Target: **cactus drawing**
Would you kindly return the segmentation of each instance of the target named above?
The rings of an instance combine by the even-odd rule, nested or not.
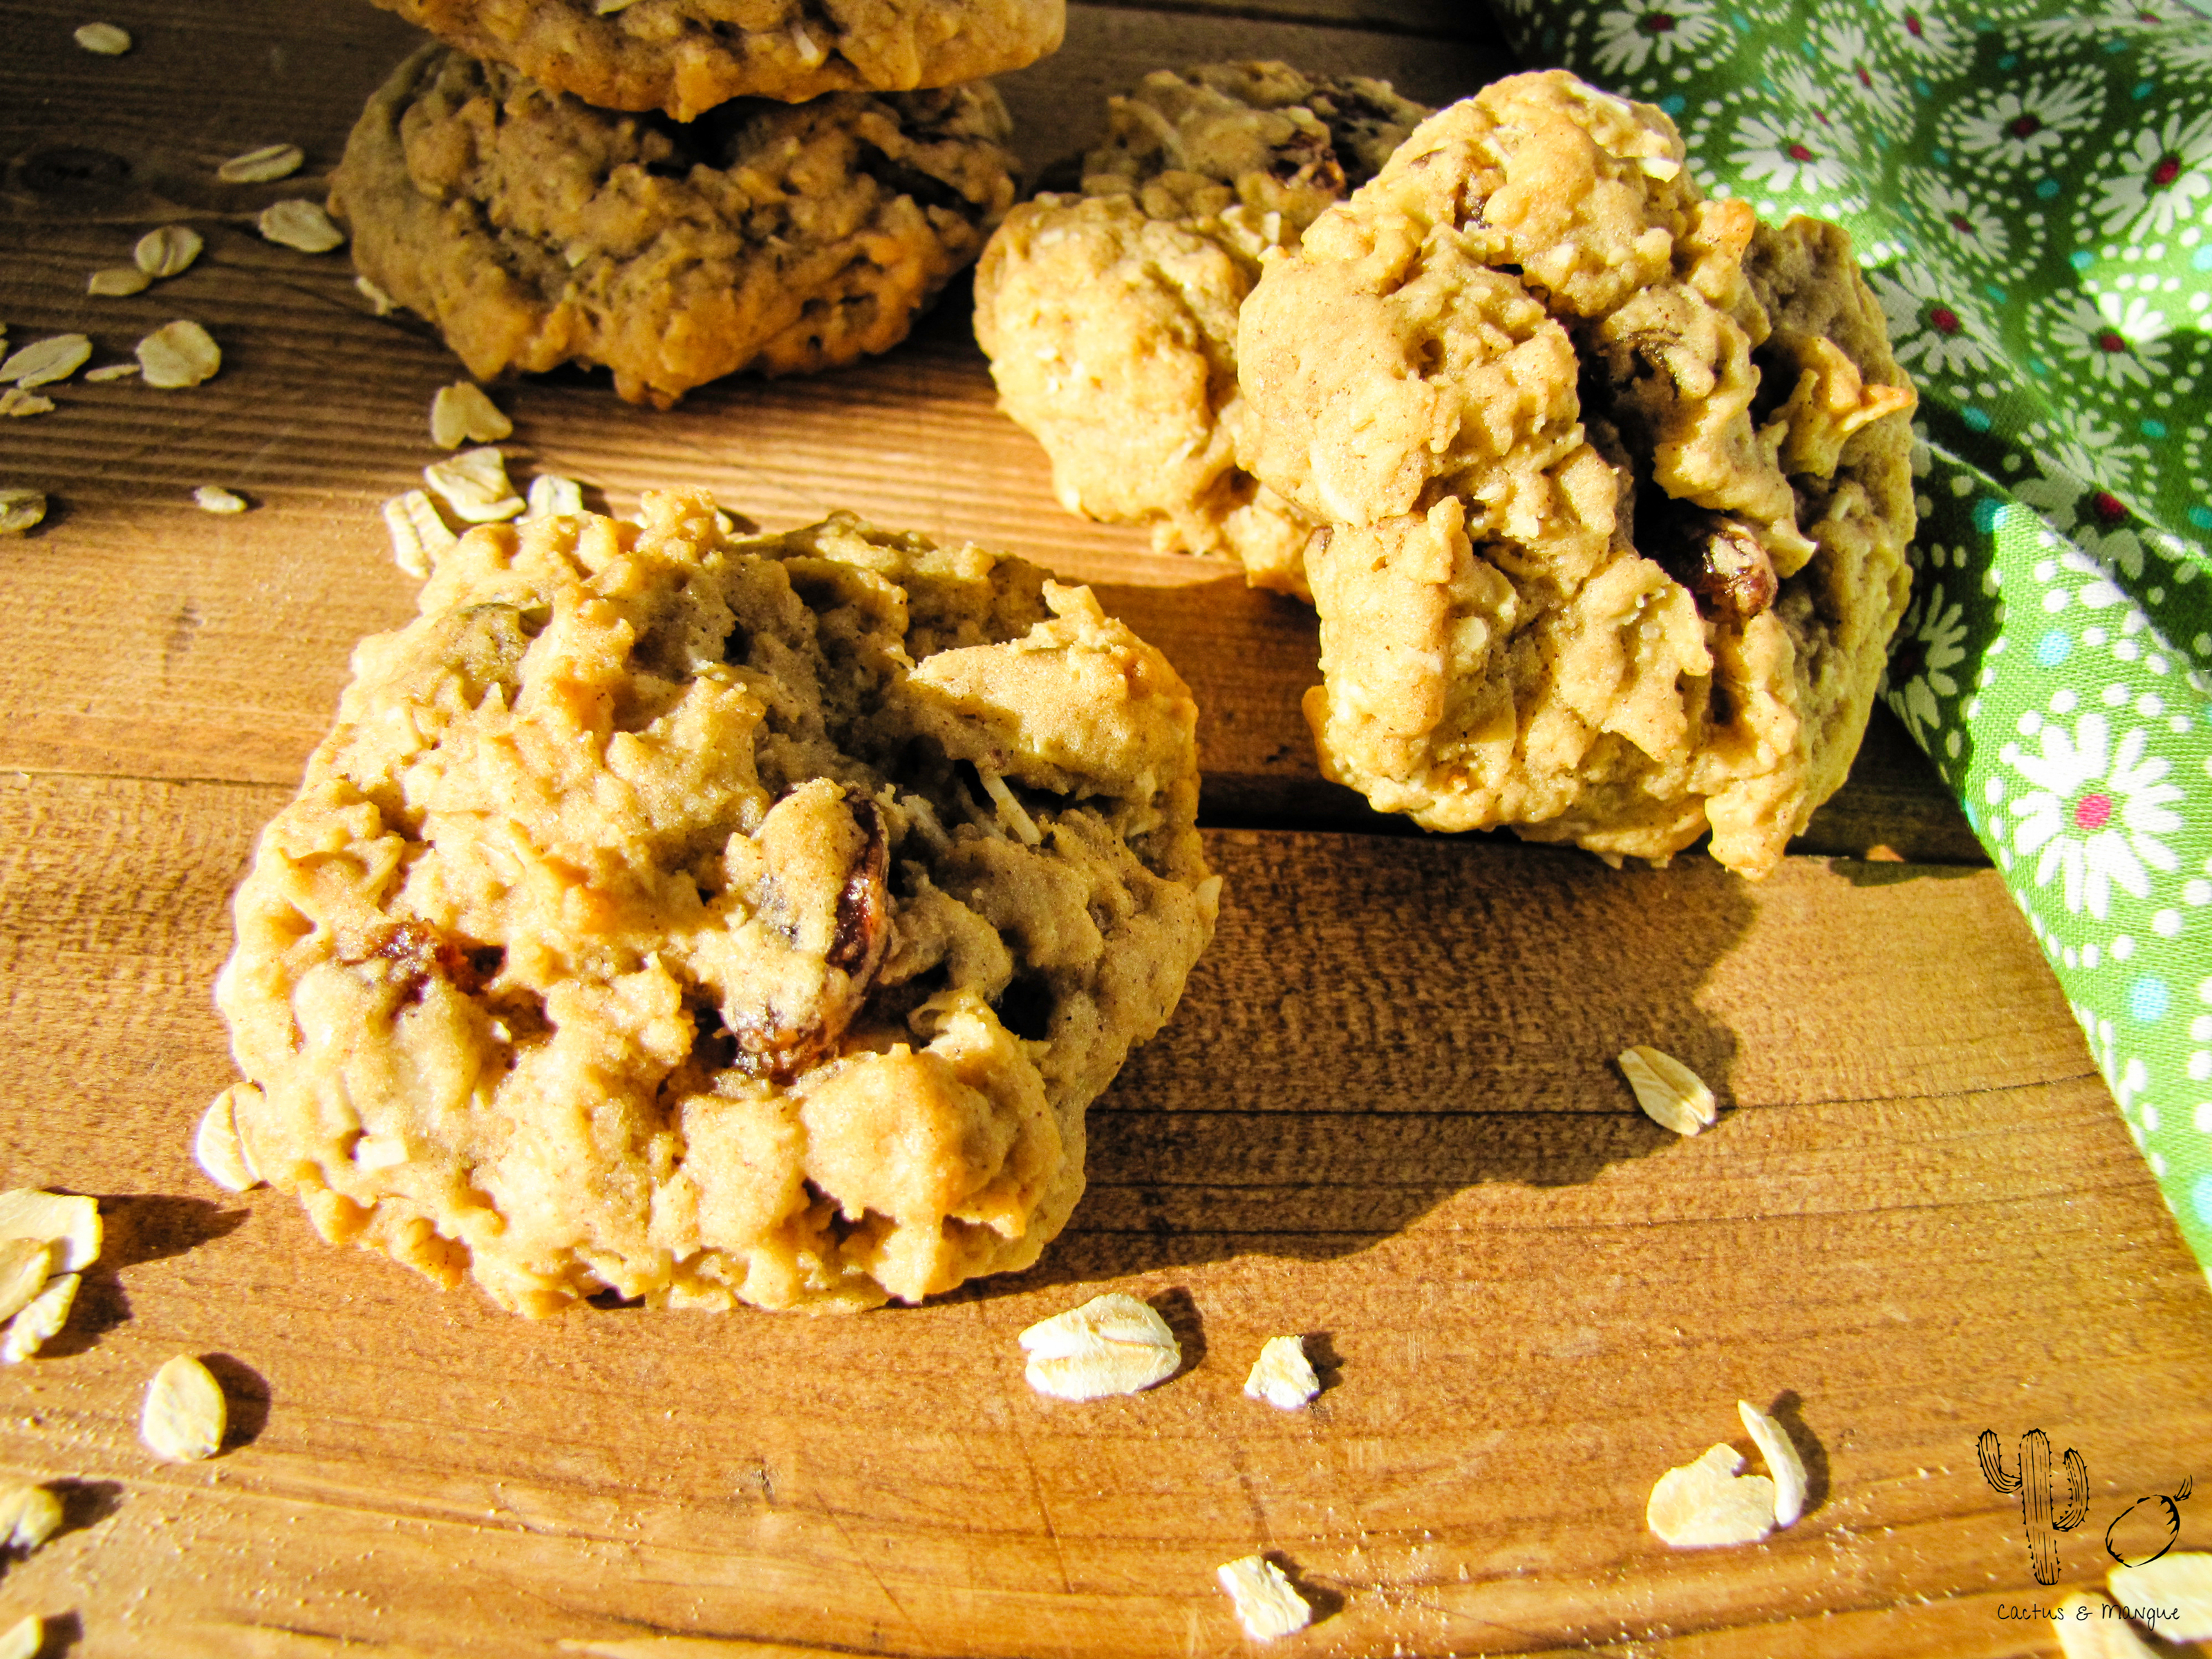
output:
[[[2006,1473],[2000,1439],[1994,1430],[1984,1430],[1978,1439],[1977,1456],[1987,1482],[2002,1494],[2019,1492],[2032,1568],[2039,1584],[2054,1584],[2059,1575],[2057,1534],[2075,1530],[2087,1516],[2087,1479],[2085,1461],[2069,1446],[2063,1455],[2069,1492],[2063,1509],[2054,1505],[2051,1445],[2046,1433],[2033,1428],[2021,1437],[2016,1472]]]

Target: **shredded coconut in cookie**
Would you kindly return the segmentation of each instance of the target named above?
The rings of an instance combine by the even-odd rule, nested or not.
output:
[[[1523,836],[1662,861],[1710,830],[1714,857],[1746,874],[1763,874],[1844,777],[1860,740],[1910,581],[1903,553],[1914,529],[1907,418],[1914,402],[1842,230],[1810,218],[1763,227],[1745,202],[1701,198],[1668,118],[1553,71],[1508,77],[1423,124],[1369,185],[1321,217],[1261,277],[1240,316],[1241,457],[1261,483],[1326,527],[1308,546],[1305,564],[1321,617],[1323,681],[1306,702],[1326,775],[1436,830],[1510,826]]]
[[[1218,897],[1196,836],[1195,705],[1164,659],[1101,611],[1092,595],[1012,558],[872,529],[847,516],[775,537],[726,534],[705,495],[647,493],[638,524],[580,514],[478,527],[436,555],[410,625],[362,643],[335,729],[313,757],[300,795],[267,829],[234,906],[239,941],[216,988],[246,1088],[230,1097],[245,1167],[301,1198],[326,1238],[363,1242],[447,1285],[470,1273],[504,1307],[542,1316],[601,1290],[671,1306],[855,1307],[936,1293],[975,1274],[1028,1267],[1065,1222],[1083,1188],[1084,1113],[1128,1051],[1165,1022],[1213,925]]]

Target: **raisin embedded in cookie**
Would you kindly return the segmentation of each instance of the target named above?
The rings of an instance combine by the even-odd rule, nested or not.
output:
[[[1387,83],[1358,77],[1310,78],[1281,63],[1251,62],[1158,71],[1110,104],[1108,137],[1083,159],[1081,195],[1045,195],[1013,210],[993,238],[977,270],[975,325],[1006,413],[1045,444],[1062,504],[1091,518],[1149,526],[1158,550],[1240,556],[1253,584],[1304,594],[1301,556],[1314,525],[1237,465],[1237,313],[1267,249],[1293,246],[1313,218],[1372,173],[1428,111],[1396,96]]]
[[[658,110],[686,122],[735,97],[762,97],[796,102],[844,90],[901,91],[946,86],[1016,70],[1059,48],[1065,27],[1064,0],[377,0],[443,42],[477,57],[511,66],[549,88],[611,110]]]
[[[410,57],[371,99],[349,139],[329,204],[349,226],[357,267],[397,301],[432,320],[476,377],[574,363],[610,366],[623,398],[667,406],[692,387],[743,368],[781,374],[840,365],[896,345],[947,280],[973,260],[1013,198],[1008,118],[988,85],[884,94],[836,93],[797,106],[752,100],[726,105],[687,126],[656,115],[617,115],[551,92],[512,70],[432,46]]]
[[[723,534],[706,495],[647,494],[641,525],[580,515],[476,529],[439,556],[410,624],[361,644],[334,730],[313,755],[299,796],[268,825],[234,905],[238,942],[216,988],[247,1088],[234,1095],[240,1137],[261,1176],[299,1194],[326,1238],[362,1241],[447,1285],[471,1273],[501,1306],[539,1316],[602,1290],[670,1306],[854,1307],[919,1297],[1036,1261],[1082,1193],[1085,1107],[1170,1013],[1213,927],[1219,893],[1196,836],[1195,705],[1167,661],[1074,588],[1018,560],[872,529],[847,516],[775,537]]]
[[[1369,185],[1315,222],[1299,249],[1273,262],[1242,310],[1238,351],[1245,413],[1240,449],[1260,481],[1324,526],[1305,556],[1321,623],[1323,681],[1305,703],[1326,774],[1432,830],[1512,827],[1523,836],[1662,861],[1711,830],[1712,855],[1737,871],[1763,874],[1844,776],[1863,733],[1911,579],[1903,555],[1915,527],[1908,418],[1915,402],[1842,230],[1808,218],[1766,228],[1742,201],[1702,198],[1668,118],[1553,71],[1507,78],[1422,125]]]

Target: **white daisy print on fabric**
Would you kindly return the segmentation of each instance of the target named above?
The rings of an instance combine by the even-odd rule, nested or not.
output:
[[[1996,351],[1988,342],[1995,333],[1965,288],[1919,264],[1902,264],[1867,275],[1883,310],[1898,362],[1915,373],[1938,374],[1967,372],[1996,362]]]
[[[1885,0],[1888,25],[1886,39],[1892,49],[1899,50],[1913,70],[1924,74],[1947,74],[1962,66],[1972,52],[1972,37],[1942,16],[1932,14],[1916,0]]]
[[[1890,133],[1900,132],[1910,118],[1911,100],[1907,88],[1879,59],[1867,29],[1854,21],[1830,24],[1820,33],[1819,51],[1837,72],[1841,90],[1857,105],[1871,125]]]
[[[2090,186],[2095,197],[2092,211],[2107,233],[2131,230],[2139,234],[2165,235],[2193,213],[2212,186],[2212,111],[2194,114],[2175,113],[2159,124],[2122,138],[2100,169],[2102,176]]]
[[[2033,787],[2009,802],[2014,852],[2035,860],[2034,883],[2040,889],[2059,878],[2067,910],[2106,920],[2115,884],[2138,899],[2148,896],[2151,884],[2145,866],[2169,873],[2178,867],[2178,858],[2160,837],[2181,828],[2183,819],[2170,808],[2184,796],[2180,787],[2163,781],[2172,765],[2165,758],[2147,756],[2148,735],[2140,728],[2130,729],[2115,746],[2104,714],[2084,713],[2070,732],[2061,721],[2029,721],[2041,752],[2033,754],[2019,744],[2006,744],[1998,758]]]
[[[2144,48],[2146,58],[2167,74],[2185,80],[2212,76],[2212,31],[2200,23],[2164,31],[2146,40]]]
[[[1983,91],[1945,112],[1939,130],[1942,142],[1977,165],[2024,170],[2048,167],[2059,162],[2101,116],[2106,96],[2103,79],[2090,74],[2056,74],[2034,78],[2017,87]]]
[[[1771,192],[1815,194],[1837,188],[1850,177],[1844,144],[1816,111],[1802,106],[1792,106],[1797,113],[1787,118],[1771,118],[1763,114],[1747,114],[1735,131],[1729,158],[1746,189],[1754,185]]]
[[[1945,725],[1940,699],[1956,698],[1960,689],[1952,672],[1964,659],[1966,631],[1960,604],[1946,605],[1945,586],[1939,582],[1917,594],[1893,644],[1887,670],[1892,703],[1920,746],[1929,750],[1933,735]]]
[[[2092,297],[2076,293],[2062,296],[2050,308],[2046,332],[2054,355],[2086,369],[2094,380],[2113,389],[2144,386],[2166,374],[2168,325],[2166,313],[2142,297],[2107,293]]]
[[[1607,75],[1636,74],[1650,64],[1666,64],[1677,56],[1694,57],[1720,32],[1720,25],[1708,0],[1668,0],[1668,3],[1607,10],[1598,19],[1592,42],[1594,62]]]
[[[1898,181],[1921,216],[1923,231],[1931,240],[1946,243],[1981,265],[1996,267],[2008,274],[2013,265],[2017,207],[1981,204],[1942,175],[1923,167],[1901,167]]]

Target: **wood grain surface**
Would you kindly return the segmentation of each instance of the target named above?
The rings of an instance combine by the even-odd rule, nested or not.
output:
[[[2212,1295],[2180,1242],[2036,946],[1958,810],[1893,722],[1880,720],[1851,781],[1771,880],[1746,884],[1694,854],[1655,871],[1493,837],[1423,837],[1321,781],[1295,702],[1316,674],[1310,612],[1055,507],[1041,451],[999,415],[958,289],[903,348],[844,374],[705,387],[665,415],[622,406],[602,377],[564,373],[500,388],[517,471],[567,471],[617,511],[652,485],[699,483],[771,528],[847,505],[884,522],[1012,549],[1083,580],[1171,657],[1200,696],[1208,854],[1228,879],[1221,929],[1174,1019],[1092,1109],[1089,1194],[1039,1267],[921,1306],[845,1319],[594,1309],[533,1324],[317,1237],[291,1200],[209,1185],[185,1145],[204,1103],[234,1077],[209,985],[229,945],[228,893],[331,714],[354,642],[412,611],[374,509],[431,461],[427,404],[459,371],[422,325],[370,315],[344,262],[265,245],[250,222],[270,199],[318,193],[358,105],[414,37],[372,6],[107,9],[137,45],[106,60],[70,44],[80,14],[0,3],[0,317],[12,343],[82,329],[108,363],[172,316],[200,319],[223,345],[222,374],[190,392],[69,381],[53,414],[0,423],[0,482],[51,492],[48,522],[0,547],[0,1182],[98,1194],[110,1241],[61,1339],[0,1376],[0,1472],[60,1483],[68,1524],[36,1554],[0,1558],[0,1619],[49,1614],[48,1656],[605,1656],[605,1659],[1045,1658],[1249,1652],[1212,1570],[1264,1550],[1305,1589],[1322,1616],[1270,1651],[1299,1655],[2015,1656],[2057,1651],[2041,1609],[2109,1566],[2104,1529],[2140,1498],[2212,1480]],[[1425,0],[1279,0],[1279,4],[1074,6],[1064,52],[1006,82],[1031,167],[1080,145],[1113,91],[1158,65],[1252,54],[1380,75],[1440,101],[1510,66],[1482,11]],[[1773,1407],[1808,1457],[1808,1515],[1759,1547],[1674,1553],[1643,1526],[1652,1480],[1720,1440],[1748,1452],[1736,1400]],[[1023,1385],[1018,1332],[1106,1288],[1150,1299],[1180,1335],[1182,1370],[1141,1397],[1068,1407]],[[2019,1504],[1984,1480],[1974,1442],[2040,1429],[2087,1462],[2088,1519],[2060,1540],[2061,1584],[2033,1581]],[[234,1413],[224,1455],[187,1468],[155,1463],[134,1432],[143,1383],[173,1352],[206,1357]],[[1611,1059],[1632,1042],[1665,1047],[1715,1082],[1721,1121],[1682,1141],[1639,1115]],[[208,237],[195,269],[132,299],[88,299],[84,277],[169,221]],[[1281,1415],[1240,1393],[1262,1340],[1304,1334],[1328,1385],[1308,1412]],[[283,185],[219,186],[221,159],[277,140],[307,148],[307,172]],[[252,510],[220,520],[191,507],[198,483],[236,489]],[[2212,1547],[2212,1516],[2181,1504],[2181,1545]]]

